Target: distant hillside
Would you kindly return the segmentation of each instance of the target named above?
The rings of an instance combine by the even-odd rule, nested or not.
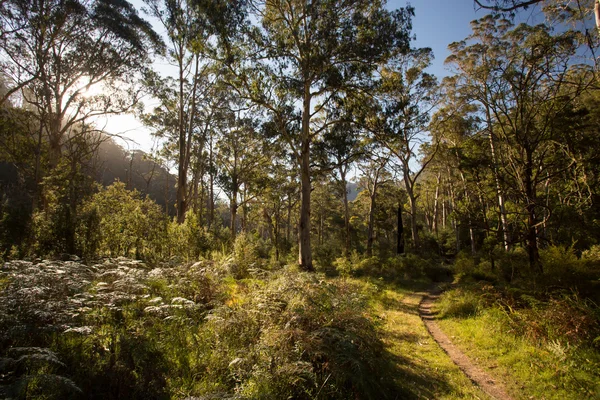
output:
[[[175,209],[176,190],[175,186],[177,178],[171,174],[163,167],[151,160],[145,152],[138,150],[127,152],[111,139],[107,139],[100,145],[93,163],[97,181],[106,187],[117,180],[125,183],[127,188],[131,190],[135,189],[143,194],[147,194],[157,203],[174,215]]]
[[[348,197],[348,201],[354,201],[358,195],[359,191],[360,191],[358,188],[358,184],[354,182],[348,182],[347,185]]]

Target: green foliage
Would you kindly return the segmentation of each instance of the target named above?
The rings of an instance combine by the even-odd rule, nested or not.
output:
[[[415,254],[409,253],[405,255],[390,257],[382,260],[378,257],[364,257],[354,250],[348,258],[342,257],[336,259],[333,264],[339,274],[343,276],[363,277],[364,276],[379,279],[383,279],[388,282],[401,282],[421,280],[438,282],[447,281],[451,275],[450,269],[439,264],[438,260],[427,260]]]
[[[81,389],[85,396],[108,399],[123,398],[139,399],[196,396],[236,396],[242,398],[347,398],[348,394],[362,398],[392,398],[396,391],[377,324],[368,305],[377,290],[373,285],[348,282],[344,280],[324,280],[322,276],[290,269],[268,272],[255,267],[247,270],[256,278],[239,280],[226,275],[219,261],[203,260],[191,265],[167,265],[150,269],[142,262],[118,258],[87,266],[76,262],[10,262],[1,270],[5,279],[0,297],[0,323],[11,328],[0,334],[0,354],[6,353],[11,346],[47,346],[63,363],[54,369],[43,368],[34,374],[53,374]],[[40,382],[36,387],[48,389],[45,395],[61,398],[63,391],[57,386],[44,386]],[[255,238],[240,239],[239,247],[245,247]],[[14,384],[20,375],[13,374],[7,384]],[[46,398],[41,394],[31,392],[30,398]]]
[[[78,230],[78,237],[79,247],[86,256],[109,255],[114,257],[121,256],[151,257],[160,254],[161,246],[166,230],[165,216],[154,202],[148,198],[142,199],[138,191],[127,191],[124,183],[118,182],[101,190],[82,206],[82,215]]]
[[[437,306],[439,309],[439,314],[441,318],[450,318],[455,317],[460,318],[476,316],[482,307],[481,301],[478,295],[472,292],[459,289],[454,290],[445,292],[441,297]]]
[[[230,304],[216,308],[210,313],[202,334],[206,348],[216,341],[222,345],[204,354],[207,370],[214,371],[200,387],[209,387],[208,382],[219,382],[219,390],[228,387],[243,398],[312,398],[318,394],[326,398],[347,398],[349,393],[360,394],[360,398],[383,398],[391,394],[392,386],[381,359],[384,349],[378,339],[376,326],[367,314],[367,298],[360,292],[374,290],[369,287],[361,288],[343,281],[325,282],[314,275],[289,271],[283,271],[273,276],[264,286],[249,286],[247,294],[230,300]]]
[[[594,245],[590,247],[592,248],[586,250],[582,252],[582,259],[590,263],[595,264],[597,265],[600,261],[600,245]]]
[[[260,239],[251,234],[246,233],[242,233],[237,235],[233,246],[234,262],[230,264],[230,273],[237,279],[247,277],[249,269],[254,268],[260,268],[262,261],[260,258]]]
[[[163,248],[155,246],[165,241],[165,239],[158,238],[157,242],[153,243],[155,247],[154,249],[157,253],[157,259],[161,256],[176,256],[188,262],[196,260],[207,253],[216,246],[217,239],[213,233],[202,227],[197,215],[192,212],[187,212],[185,222],[180,224],[175,221],[171,221],[167,226],[166,239],[167,245]]]
[[[26,252],[26,245],[29,234],[29,223],[31,216],[31,199],[24,190],[16,188],[15,190],[5,190],[0,196],[0,258],[7,255],[13,258],[21,258]]]
[[[0,357],[0,395],[7,399],[17,398],[22,399],[38,398],[51,399],[59,399],[82,393],[81,389],[71,380],[57,373],[57,372],[66,368],[65,364],[60,361],[56,353],[47,348],[27,347],[14,347],[8,350],[8,357]]]
[[[93,184],[91,179],[83,170],[82,166],[65,158],[60,163],[54,171],[43,179],[42,186],[42,205],[33,213],[31,227],[32,245],[29,249],[31,253],[39,255],[58,255],[62,253],[75,254],[77,250],[77,236],[76,232],[78,221],[79,208],[91,191]]]
[[[494,283],[498,281],[497,271],[493,270],[489,261],[485,260],[479,262],[470,254],[465,251],[461,251],[456,257],[453,267],[458,276],[458,280],[471,279],[478,281],[486,281]]]

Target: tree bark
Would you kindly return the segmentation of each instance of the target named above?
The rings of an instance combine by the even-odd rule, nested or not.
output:
[[[504,200],[504,196],[500,180],[494,138],[494,134],[491,127],[492,127],[491,117],[489,114],[489,109],[486,105],[487,120],[489,131],[489,141],[492,160],[493,171],[496,188],[498,203],[500,214],[501,225],[503,246],[506,252],[510,249],[510,241],[505,207]]]
[[[346,177],[346,172],[344,168],[340,166],[340,173],[341,181],[343,192],[344,214],[345,235],[344,248],[344,256],[347,257],[350,252],[350,233],[349,210],[348,197]]]
[[[402,215],[402,205],[399,205],[397,211],[397,233],[398,231],[397,238],[397,255],[404,254],[405,250],[404,245],[404,234]]]
[[[235,241],[236,237],[236,222],[238,205],[237,202],[237,191],[233,190],[231,195],[230,202],[230,214],[231,218],[230,225],[232,241]],[[234,186],[235,188],[235,184],[234,182]]]
[[[370,197],[370,204],[368,222],[368,233],[366,253],[368,256],[372,256],[372,252],[374,237],[374,217],[376,202],[376,195],[377,185],[374,185],[373,192]]]
[[[543,267],[540,261],[537,240],[537,219],[535,211],[536,205],[536,189],[533,180],[533,160],[532,151],[529,149],[525,149],[526,153],[525,177],[525,188],[527,200],[527,204],[526,208],[528,216],[526,242],[530,268],[535,272],[542,274],[543,272]]]
[[[177,195],[176,205],[177,203],[177,223],[181,224],[185,221],[187,184],[186,151],[186,135],[184,123],[184,77],[183,54],[178,54],[179,80],[179,90],[178,137],[178,151],[179,149],[178,166]]]
[[[305,82],[303,104],[302,127],[302,136],[300,158],[301,192],[301,198],[299,228],[299,264],[300,268],[306,271],[314,271],[312,256],[310,237],[310,223],[311,205],[310,201],[311,193],[310,166],[310,118],[311,106],[310,85]]]
[[[212,132],[209,138],[209,178],[208,209],[207,224],[209,231],[214,221],[215,202],[214,199],[214,179],[215,181],[214,172],[214,165],[213,160],[214,156],[213,151],[213,143]]]
[[[438,216],[439,194],[441,175],[441,171],[438,171],[438,174],[436,180],[436,187],[434,201],[433,213],[432,220],[432,229],[435,233],[437,237],[438,231],[438,222],[437,224]]]

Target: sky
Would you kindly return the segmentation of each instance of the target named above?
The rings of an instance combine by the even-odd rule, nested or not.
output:
[[[412,43],[412,47],[430,47],[433,51],[435,59],[429,72],[437,76],[440,79],[450,73],[444,67],[444,61],[449,54],[447,47],[450,43],[465,39],[471,32],[470,25],[471,21],[482,17],[486,14],[485,10],[476,11],[473,0],[413,0],[408,2],[415,10],[415,15],[413,19],[413,33],[417,39]],[[387,2],[389,10],[407,6],[406,0],[392,0]]]
[[[473,0],[413,0],[409,2],[405,0],[388,0],[388,9],[396,9],[400,7],[405,7],[408,3],[415,8],[415,16],[413,20],[413,34],[417,35],[412,47],[430,47],[433,51],[435,58],[429,72],[435,75],[440,79],[450,73],[444,66],[444,60],[449,54],[447,47],[450,43],[464,39],[470,34],[470,22],[485,15],[485,10],[476,10]],[[128,137],[128,141],[119,140],[119,144],[130,150],[139,149],[149,152],[156,144],[149,131],[141,122],[131,115],[120,115],[97,121],[97,123],[108,132]],[[143,4],[141,0],[131,0],[138,9]],[[164,60],[157,63],[157,68],[164,69]],[[155,28],[160,34],[164,30],[157,26]],[[153,102],[146,100],[146,105],[151,106]]]

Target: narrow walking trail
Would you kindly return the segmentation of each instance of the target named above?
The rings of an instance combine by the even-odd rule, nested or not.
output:
[[[405,391],[400,395],[397,399],[433,399],[437,400],[474,399],[486,400],[491,398],[467,377],[434,340],[425,327],[419,315],[419,306],[425,292],[396,287],[385,288],[379,295],[375,307],[376,315],[382,321],[383,333],[382,339],[387,345],[389,354],[397,368],[397,385]]]
[[[476,384],[487,394],[493,398],[501,400],[511,400],[502,383],[496,380],[475,364],[463,353],[456,347],[448,337],[440,328],[436,322],[434,313],[432,311],[432,306],[441,293],[439,289],[428,291],[422,298],[419,305],[419,314],[425,326],[435,341],[448,355],[453,362]]]

